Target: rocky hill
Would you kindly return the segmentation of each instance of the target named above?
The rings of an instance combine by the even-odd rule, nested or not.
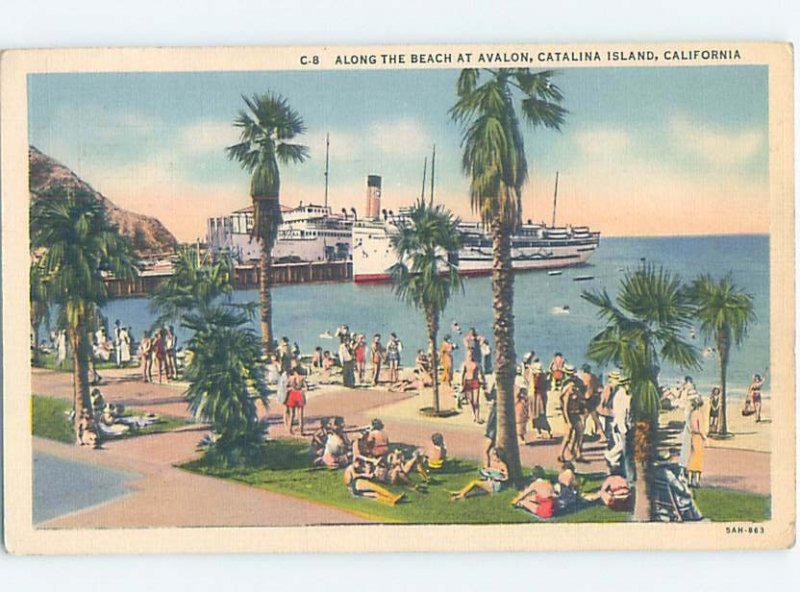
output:
[[[128,211],[117,206],[109,199],[95,190],[68,168],[30,145],[29,150],[29,186],[32,199],[37,199],[50,190],[60,187],[70,190],[85,191],[95,196],[105,207],[109,220],[118,226],[120,233],[128,238],[138,254],[144,257],[172,253],[177,245],[177,240],[158,219]]]

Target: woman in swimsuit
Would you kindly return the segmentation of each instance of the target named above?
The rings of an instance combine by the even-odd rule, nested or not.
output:
[[[355,342],[355,357],[358,380],[358,384],[364,384],[364,378],[366,367],[366,352],[367,348],[365,335],[360,335]]]
[[[444,338],[441,348],[440,357],[441,355],[442,377],[442,384],[446,385],[450,388],[452,388],[453,376],[453,355],[454,345],[450,339],[449,335]]]
[[[389,439],[384,430],[384,423],[378,418],[372,420],[371,424],[371,428],[366,438],[367,449],[370,457],[379,458],[385,456],[389,451]]]
[[[709,423],[709,433],[718,433],[719,429],[719,423],[721,407],[721,392],[719,387],[714,387],[712,390],[710,400]]]
[[[508,480],[508,467],[505,459],[505,455],[502,448],[493,448],[490,453],[490,462],[488,467],[481,469],[480,474],[482,479],[472,481],[459,491],[450,493],[450,497],[451,501],[462,500],[475,495],[492,494],[500,492]]]
[[[294,424],[299,414],[299,422],[300,434],[303,435],[304,425],[304,409],[306,402],[305,392],[307,385],[298,364],[293,359],[291,373],[288,382],[288,394],[286,402],[286,406],[289,413],[288,430],[290,434],[294,434]]]
[[[763,379],[760,374],[755,374],[748,390],[748,396],[755,410],[756,418],[756,422],[761,422],[762,396],[761,389],[767,378],[767,372],[765,371]]]
[[[483,423],[480,417],[480,387],[483,386],[486,391],[485,378],[481,366],[474,360],[474,353],[471,349],[467,351],[467,359],[462,370],[462,389],[470,405],[473,415],[473,421],[477,423]]]
[[[389,340],[386,347],[386,360],[389,371],[389,379],[390,383],[394,383],[398,382],[399,378],[400,351],[402,346],[400,341],[395,333],[391,333]]]

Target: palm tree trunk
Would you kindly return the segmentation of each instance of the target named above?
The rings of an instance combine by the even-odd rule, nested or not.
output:
[[[725,436],[728,435],[727,422],[727,368],[729,360],[730,345],[730,334],[726,331],[721,331],[717,336],[717,346],[719,358],[721,399],[720,402],[720,414],[719,435]]]
[[[493,260],[492,288],[493,292],[494,326],[494,336],[496,356],[495,365],[495,375],[497,391],[497,446],[504,449],[509,470],[509,480],[516,485],[521,481],[522,474],[516,429],[514,401],[514,385],[516,369],[516,362],[514,338],[513,293],[513,273],[511,257],[511,227],[498,219],[492,222]]]
[[[429,340],[431,351],[431,366],[432,376],[433,398],[433,405],[434,415],[438,416],[440,412],[439,389],[438,366],[438,357],[437,346],[439,323],[439,316],[437,312],[431,309],[426,312]]]
[[[260,240],[261,244],[261,254],[259,262],[259,290],[260,322],[262,345],[265,356],[273,352],[274,341],[272,323],[272,300],[271,296],[272,278],[272,242],[267,237],[262,235]]]
[[[72,350],[73,376],[73,397],[74,419],[73,427],[76,443],[79,443],[81,416],[88,403],[90,394],[89,365],[89,354],[85,330],[80,321],[77,326],[69,329],[70,343]]]
[[[654,492],[651,489],[651,464],[652,458],[651,454],[654,439],[654,435],[651,422],[641,420],[636,422],[633,447],[635,475],[634,484],[635,495],[634,500],[633,520],[637,522],[649,522],[652,517],[652,496]]]

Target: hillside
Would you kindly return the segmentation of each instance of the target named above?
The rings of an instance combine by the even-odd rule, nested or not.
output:
[[[95,190],[86,182],[65,166],[30,145],[29,150],[29,187],[32,199],[37,199],[50,190],[59,187],[69,190],[81,190],[93,195],[104,205],[109,219],[118,226],[122,235],[128,238],[136,251],[141,257],[147,257],[174,252],[178,242],[170,231],[157,219],[132,212],[119,207],[105,196]]]

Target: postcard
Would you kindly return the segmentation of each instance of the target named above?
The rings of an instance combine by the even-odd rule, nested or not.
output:
[[[784,548],[795,544],[795,301],[792,46],[784,43],[635,43],[631,44],[11,50],[1,56],[4,530],[7,549],[22,554],[205,552],[334,552]]]

